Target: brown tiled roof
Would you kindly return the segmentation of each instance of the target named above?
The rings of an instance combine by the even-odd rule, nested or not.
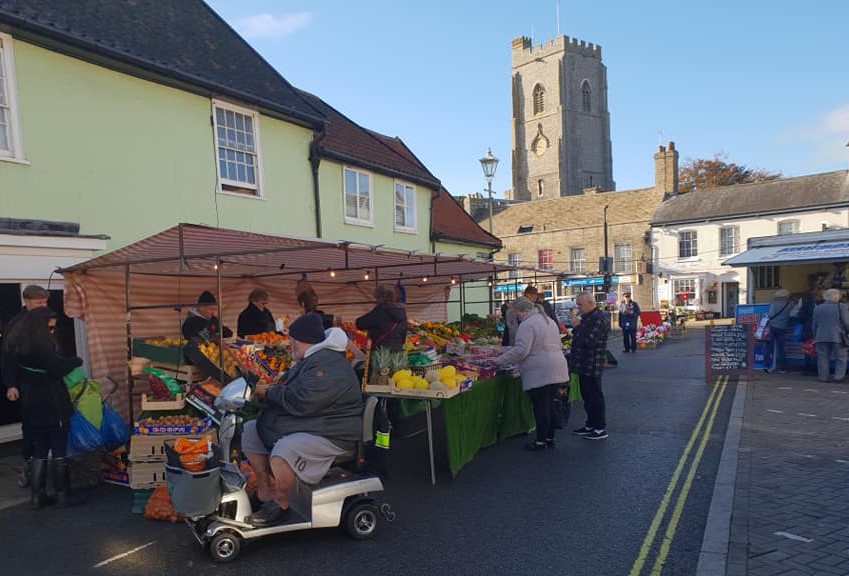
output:
[[[466,244],[487,246],[500,249],[502,245],[500,239],[485,230],[475,222],[472,218],[463,208],[444,188],[440,188],[438,196],[434,199],[432,209],[432,223],[431,230],[433,241],[451,241]]]
[[[397,177],[438,190],[441,183],[406,147],[399,139],[381,135],[360,126],[315,95],[299,89],[301,96],[328,119],[323,137],[316,148],[320,156],[359,166],[392,176]]]
[[[680,194],[669,198],[657,209],[652,220],[652,225],[663,225],[740,217],[822,209],[832,206],[849,206],[849,170],[836,171],[749,184],[742,184]]]

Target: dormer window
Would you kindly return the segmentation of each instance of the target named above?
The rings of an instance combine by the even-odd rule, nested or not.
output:
[[[529,233],[533,231],[534,227],[533,225],[520,225],[518,228],[517,232],[518,234]]]

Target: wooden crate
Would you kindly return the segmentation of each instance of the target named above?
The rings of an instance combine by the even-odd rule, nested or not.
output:
[[[168,401],[157,401],[149,399],[147,395],[143,393],[141,397],[141,411],[167,411],[180,410],[185,407],[185,400],[183,394],[178,394],[174,400]]]
[[[177,438],[185,438],[195,440],[200,436],[170,435],[132,435],[130,439],[130,449],[128,457],[131,462],[136,463],[149,463],[156,462],[163,463],[166,459],[164,444],[165,440],[173,440]]]
[[[190,386],[205,379],[205,377],[196,366],[183,364],[175,364],[159,361],[151,361],[151,367],[161,370],[165,372],[179,381],[184,382]]]

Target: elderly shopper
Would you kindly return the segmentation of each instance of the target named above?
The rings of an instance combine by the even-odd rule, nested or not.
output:
[[[256,421],[245,423],[242,438],[242,448],[257,475],[258,497],[265,505],[246,519],[253,526],[271,526],[285,519],[297,477],[310,485],[319,482],[337,457],[355,448],[357,440],[362,436],[362,397],[359,380],[345,357],[347,337],[339,327],[325,330],[319,314],[311,313],[299,317],[290,325],[289,334],[293,342],[293,355],[297,362],[286,375],[282,384],[256,386],[256,396],[265,399],[266,406]]]
[[[584,427],[573,430],[573,434],[592,440],[600,440],[609,437],[606,428],[606,409],[605,400],[602,390],[602,375],[606,363],[607,345],[610,329],[609,319],[597,306],[593,295],[588,292],[583,292],[577,296],[576,302],[581,316],[574,321],[573,337],[570,357],[573,371],[578,375],[581,394],[588,419]]]
[[[768,310],[770,341],[767,347],[767,356],[764,370],[769,373],[777,373],[782,374],[786,372],[786,337],[791,318],[791,314],[795,303],[790,297],[790,292],[784,288],[775,292]]]
[[[274,332],[276,329],[276,325],[273,315],[268,307],[269,298],[269,294],[267,290],[258,288],[251,291],[248,297],[248,306],[239,314],[237,322],[237,335],[241,338],[252,335],[268,332]]]
[[[569,380],[568,366],[562,351],[559,329],[556,323],[548,317],[541,305],[523,297],[516,300],[512,308],[520,322],[516,334],[515,345],[493,360],[498,365],[518,364],[523,388],[528,394],[532,402],[536,425],[536,440],[525,447],[530,450],[536,451],[554,447],[555,437],[555,409],[554,396],[558,386],[564,386]]]
[[[830,360],[834,359],[835,365],[833,377],[833,381],[841,381],[845,377],[847,366],[847,355],[846,336],[849,331],[849,310],[846,305],[840,302],[840,291],[836,289],[830,289],[823,292],[824,301],[814,309],[812,321],[812,329],[817,351],[818,379],[824,382],[830,380]]]

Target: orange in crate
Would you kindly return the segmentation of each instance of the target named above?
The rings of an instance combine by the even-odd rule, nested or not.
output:
[[[208,459],[212,457],[211,440],[210,436],[204,436],[199,439],[193,440],[186,438],[179,438],[174,441],[174,449],[179,455],[180,461],[184,469],[191,472],[201,472],[205,467]]]

